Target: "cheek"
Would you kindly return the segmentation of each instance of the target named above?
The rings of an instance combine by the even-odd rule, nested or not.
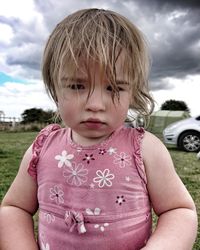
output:
[[[131,99],[130,94],[127,93],[123,95],[123,98],[121,98],[120,103],[120,108],[122,112],[127,112],[127,111],[129,108],[131,103]]]
[[[58,103],[58,110],[61,117],[64,122],[69,122],[76,119],[77,115],[79,116],[79,115],[82,111],[83,104],[77,99],[79,98],[74,97],[69,100],[64,99],[60,99]]]
[[[125,97],[121,103],[120,108],[119,106],[119,111],[118,111],[121,115],[123,118],[121,119],[126,119],[127,115],[130,105],[130,99],[128,95],[127,94],[126,99]]]
[[[61,117],[63,119],[67,116],[69,116],[73,111],[72,107],[74,107],[74,105],[72,105],[68,102],[64,101],[59,101],[58,104],[58,110]]]
[[[118,103],[119,104],[114,107],[113,108],[113,114],[115,114],[116,119],[120,121],[120,120],[122,121],[126,119],[129,107],[129,101],[128,103],[126,99],[126,102],[124,99],[124,102]]]

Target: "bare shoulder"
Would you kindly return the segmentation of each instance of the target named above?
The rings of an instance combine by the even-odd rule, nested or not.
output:
[[[151,133],[147,131],[145,131],[144,137],[142,143],[142,151],[144,159],[146,162],[151,160],[155,160],[160,157],[166,157],[171,158],[167,149],[161,140],[157,137]]]
[[[158,215],[166,211],[180,207],[194,207],[193,202],[189,194],[177,173],[176,172],[172,159],[167,149],[160,139],[146,131],[142,143],[142,151],[145,168],[146,173],[147,177],[147,186],[152,203],[155,211]]]
[[[174,173],[175,171],[174,165],[171,157],[166,147],[160,139],[151,133],[146,131],[142,142],[142,152],[145,168],[149,178],[157,173],[165,171],[168,173]]]
[[[14,180],[4,198],[2,202],[2,206],[15,206],[23,209],[30,213],[34,213],[37,209],[37,184],[30,175],[29,176],[27,169],[28,171],[29,164],[32,158],[32,144],[27,150],[24,155],[22,160],[17,174]]]

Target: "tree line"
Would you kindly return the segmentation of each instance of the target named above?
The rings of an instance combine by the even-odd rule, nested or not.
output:
[[[28,124],[37,122],[38,123],[45,123],[49,124],[55,122],[56,112],[52,110],[48,110],[46,111],[40,108],[30,108],[32,109],[28,109],[24,110],[24,111],[21,116],[22,118],[21,124]]]
[[[60,122],[60,120],[57,115],[55,111],[51,110],[48,110],[46,111],[40,108],[32,108],[30,109],[26,109],[22,114],[22,124],[27,124],[36,122],[39,123],[51,123],[55,122],[55,118],[57,118],[56,122]],[[184,101],[171,100],[167,100],[162,104],[160,109],[162,110],[181,111],[185,111],[190,112],[190,111],[187,105]]]

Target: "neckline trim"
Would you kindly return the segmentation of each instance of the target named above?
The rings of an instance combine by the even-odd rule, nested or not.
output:
[[[76,148],[80,150],[93,149],[91,150],[97,149],[103,147],[105,147],[116,135],[122,128],[123,130],[123,126],[120,126],[120,127],[113,132],[112,132],[110,136],[101,142],[93,145],[87,146],[83,146],[77,143],[72,140],[72,129],[70,128],[68,128],[68,132],[67,136],[69,144],[74,148]]]

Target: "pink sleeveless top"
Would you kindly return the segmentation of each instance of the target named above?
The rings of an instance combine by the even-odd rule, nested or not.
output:
[[[106,140],[99,144],[87,147],[83,147],[74,143],[71,139],[71,130],[66,128],[61,128],[57,125],[53,124],[45,128],[40,132],[33,145],[33,156],[28,171],[31,176],[37,180],[38,186],[39,219],[38,232],[38,243],[41,250],[119,250],[138,250],[143,247],[150,236],[152,223],[151,216],[151,207],[146,186],[147,182],[143,163],[140,150],[144,130],[122,127],[117,130]]]

